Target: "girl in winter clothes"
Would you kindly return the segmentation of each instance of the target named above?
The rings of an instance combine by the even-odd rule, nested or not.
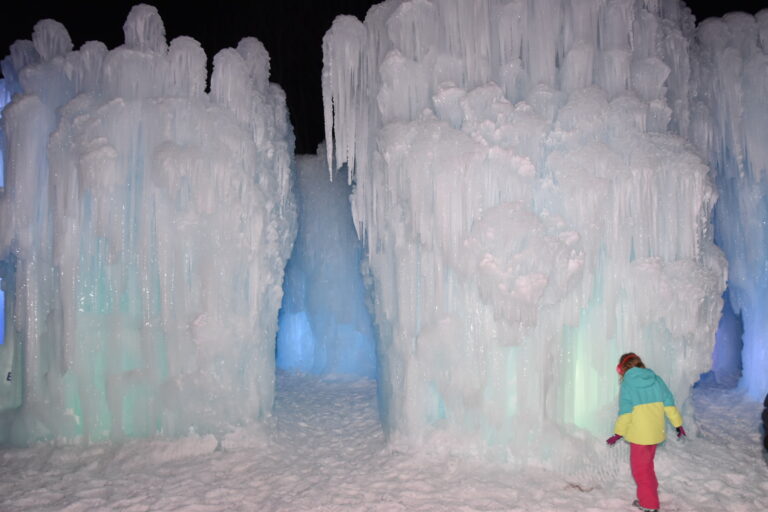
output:
[[[637,485],[637,499],[632,504],[645,512],[654,512],[659,509],[658,486],[654,466],[654,459],[657,445],[666,440],[665,425],[665,415],[676,429],[679,438],[686,435],[682,425],[682,418],[675,405],[674,398],[663,380],[651,370],[646,368],[639,356],[633,353],[627,353],[622,355],[616,368],[617,373],[621,376],[621,385],[619,403],[619,415],[614,428],[615,435],[608,439],[607,443],[612,446],[623,437],[630,445],[630,462],[632,474]]]

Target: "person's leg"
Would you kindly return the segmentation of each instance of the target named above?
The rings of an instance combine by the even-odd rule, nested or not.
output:
[[[630,442],[630,461],[632,473],[637,485],[637,497],[640,505],[645,508],[652,509],[659,509],[658,484],[655,473],[654,461],[656,445],[638,445]]]

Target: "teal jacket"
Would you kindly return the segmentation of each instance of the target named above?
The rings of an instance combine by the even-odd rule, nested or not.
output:
[[[649,369],[636,367],[628,370],[625,374],[621,385],[619,403],[619,415],[615,425],[615,433],[624,437],[628,442],[643,445],[649,445],[661,443],[666,439],[665,424],[665,415],[674,427],[682,426],[682,418],[675,404],[674,397],[662,379]]]

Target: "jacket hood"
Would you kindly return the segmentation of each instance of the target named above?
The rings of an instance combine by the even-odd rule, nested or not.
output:
[[[627,371],[624,376],[624,382],[634,388],[643,388],[653,386],[657,378],[656,374],[651,369],[635,367]]]

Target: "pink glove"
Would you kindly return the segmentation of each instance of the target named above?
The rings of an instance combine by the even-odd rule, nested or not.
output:
[[[606,442],[608,445],[613,446],[618,440],[622,438],[622,436],[617,434],[614,434],[614,435],[607,439]]]
[[[682,425],[681,426],[676,428],[677,434],[677,438],[679,439],[685,437],[687,437],[685,430]]]

